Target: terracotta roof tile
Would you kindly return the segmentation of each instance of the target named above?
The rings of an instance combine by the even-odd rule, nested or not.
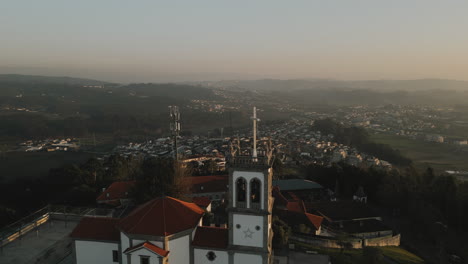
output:
[[[70,235],[71,237],[76,239],[91,240],[120,241],[120,234],[119,230],[115,226],[119,219],[112,218],[90,217],[84,217],[74,229]]]
[[[281,206],[286,207],[288,203],[288,201],[280,191],[279,187],[278,186],[274,186],[272,189],[272,196],[276,199],[274,200],[275,206]]]
[[[193,197],[191,201],[200,207],[204,207],[204,208],[208,207],[211,203],[211,201],[208,197],[204,196],[200,196],[202,197]]]
[[[169,251],[167,251],[147,241],[143,243],[142,243],[126,249],[124,252],[125,253],[129,253],[142,248],[145,248],[160,256],[165,257],[169,254]]]
[[[110,185],[104,192],[100,194],[96,200],[99,201],[107,201],[112,200],[123,199],[128,198],[128,193],[133,186],[134,186],[136,182],[134,181],[122,181],[118,182],[115,182]]]
[[[320,228],[323,217],[314,215],[309,213],[299,212],[290,211],[286,210],[275,210],[274,215],[276,215],[282,220],[292,227],[301,225],[302,224],[314,229],[317,230]]]
[[[323,220],[323,217],[308,213],[305,213],[305,214],[310,221],[315,227],[318,230],[320,227]]]
[[[189,182],[192,187],[191,191],[194,193],[202,193],[223,192],[227,192],[228,190],[228,176],[226,175],[216,175],[212,176],[200,176],[188,177],[187,180]]]
[[[227,248],[228,244],[228,229],[226,228],[211,227],[203,226],[199,226],[196,231],[195,236],[192,242],[192,246],[223,249]]]
[[[299,212],[302,213],[306,212],[306,210],[304,204],[302,200],[296,200],[294,201],[288,201],[286,206],[287,210],[295,212]]]
[[[163,198],[156,198],[142,205],[133,211],[119,222],[117,227],[125,233],[150,235],[157,236],[165,236],[173,234],[196,227],[205,211],[195,204],[186,202],[170,197],[165,197]]]

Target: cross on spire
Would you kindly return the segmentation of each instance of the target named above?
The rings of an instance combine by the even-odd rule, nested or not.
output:
[[[253,115],[251,118],[253,121],[253,146],[252,159],[253,161],[257,161],[257,123],[257,122],[261,120],[257,118],[257,110],[255,106],[253,108]]]

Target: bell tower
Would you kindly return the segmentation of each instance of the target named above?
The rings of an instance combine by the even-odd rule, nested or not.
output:
[[[256,110],[254,107],[253,122],[253,150],[251,156],[236,156],[232,158],[229,170],[229,204],[228,209],[229,221],[229,264],[245,264],[249,263],[268,264],[272,263],[272,217],[273,199],[271,195],[272,187],[272,172],[270,155],[265,156],[257,155],[256,136],[256,124],[258,120],[256,114]]]

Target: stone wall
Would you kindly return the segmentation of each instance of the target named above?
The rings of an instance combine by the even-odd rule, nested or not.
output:
[[[400,240],[401,236],[399,233],[398,235],[392,236],[393,235],[388,236],[375,238],[369,239],[365,239],[364,242],[364,246],[371,246],[375,247],[384,246],[399,246],[400,244]]]
[[[367,239],[350,239],[347,241],[350,248],[360,249],[366,246],[380,247],[381,246],[400,246],[400,234],[394,236],[390,235],[382,237]],[[293,234],[290,237],[290,241],[293,242],[295,241],[304,243],[310,245],[329,248],[342,248],[340,241],[332,238],[328,238],[315,236],[309,236]]]

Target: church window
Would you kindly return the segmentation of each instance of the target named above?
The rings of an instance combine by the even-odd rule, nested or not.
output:
[[[150,264],[149,257],[147,256],[140,256],[140,264]]]
[[[237,202],[245,202],[246,200],[246,180],[243,178],[239,178],[238,180],[237,178],[236,184],[237,198]]]
[[[213,261],[215,260],[217,256],[216,255],[213,251],[209,251],[206,256],[209,261]]]
[[[251,182],[250,194],[251,202],[254,203],[260,203],[260,193],[261,183],[259,179],[254,178]]]
[[[113,262],[118,262],[118,255],[119,255],[117,250],[113,250],[112,253]]]

